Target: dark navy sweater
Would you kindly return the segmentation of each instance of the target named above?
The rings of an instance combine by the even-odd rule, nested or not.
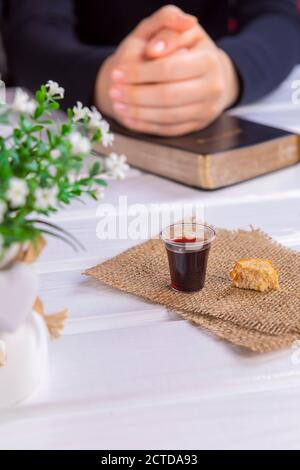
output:
[[[121,40],[144,18],[168,2],[157,0],[5,0],[4,19],[2,27],[10,72],[14,84],[26,87],[33,90],[49,79],[57,81],[68,90],[63,106],[68,106],[79,100],[86,104],[91,104],[94,84],[98,69],[107,56],[112,53]],[[172,3],[198,17],[200,23],[219,46],[229,54],[238,69],[242,84],[241,103],[248,103],[261,97],[276,87],[287,75],[295,64],[300,63],[300,21],[295,0],[176,0]]]

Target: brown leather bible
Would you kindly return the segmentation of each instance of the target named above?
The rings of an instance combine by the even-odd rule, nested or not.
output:
[[[131,165],[167,178],[196,187],[204,189],[215,189],[227,186],[293,165],[300,160],[300,145],[299,137],[286,131],[252,122],[225,114],[205,130],[180,137],[170,138],[164,138],[138,134],[130,132],[116,123],[112,123],[112,129],[116,136],[114,147],[114,152],[126,154]],[[103,153],[103,149],[97,148],[99,152]],[[112,152],[108,148],[107,152]]]

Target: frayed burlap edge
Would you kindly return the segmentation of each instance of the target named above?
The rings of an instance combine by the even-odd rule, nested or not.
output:
[[[256,352],[267,352],[288,347],[296,340],[300,338],[298,327],[298,315],[295,316],[292,308],[281,315],[280,302],[276,293],[266,294],[263,299],[260,293],[235,289],[234,305],[241,309],[239,300],[243,297],[244,305],[251,299],[251,307],[247,318],[245,314],[242,322],[237,315],[232,315],[229,308],[225,308],[225,315],[219,307],[219,317],[215,315],[214,304],[214,296],[206,296],[205,308],[201,303],[201,294],[176,294],[158,280],[169,274],[164,249],[159,240],[155,239],[130,249],[114,258],[86,271],[84,274],[93,277],[107,285],[165,306],[201,328],[205,328],[219,337],[236,345],[247,348]],[[290,288],[291,278],[294,288],[299,282],[300,262],[299,253],[283,247],[260,230],[243,231],[245,230],[232,231],[221,229],[217,229],[220,247],[215,252],[215,259],[220,251],[223,257],[224,245],[234,239],[233,248],[237,246],[242,247],[246,244],[248,256],[256,255],[248,252],[251,248],[258,253],[259,257],[275,258],[281,266],[283,282],[283,289],[279,295],[286,301],[295,300],[291,304],[298,305],[299,298]],[[222,283],[226,282],[226,292],[232,293],[228,276],[228,269],[237,258],[244,255],[243,250],[232,250],[229,246],[229,252],[232,259],[227,260],[225,254],[225,266],[220,266],[221,271],[216,272]],[[256,302],[260,302],[263,306],[265,301],[269,309],[268,321],[255,311]],[[277,304],[276,316],[270,315],[270,308],[273,304],[270,296],[276,299]],[[155,278],[157,274],[148,267],[151,259],[155,261],[155,267],[159,277]],[[222,300],[223,306],[228,307],[226,294]],[[210,263],[219,269],[219,259]],[[295,265],[296,275],[291,268],[291,261]],[[286,287],[288,291],[289,299],[284,298]],[[212,250],[210,261],[214,259],[214,251]],[[216,278],[213,285],[215,289]],[[147,284],[149,289],[144,289]],[[213,271],[211,266],[211,276]],[[300,308],[298,313],[300,318]]]

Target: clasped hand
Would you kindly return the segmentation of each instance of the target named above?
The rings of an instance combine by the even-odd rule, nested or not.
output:
[[[206,127],[237,100],[239,89],[239,83],[236,70],[230,58],[225,52],[218,48],[193,16],[185,14],[175,6],[167,6],[159,10],[150,17],[142,21],[132,33],[121,43],[116,52],[105,61],[98,74],[95,91],[95,100],[98,107],[106,114],[113,117],[126,127],[134,131],[163,136],[177,136],[189,133]]]

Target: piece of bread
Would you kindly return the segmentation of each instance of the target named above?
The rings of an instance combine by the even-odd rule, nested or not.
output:
[[[277,269],[273,265],[272,261],[263,259],[247,258],[238,260],[234,268],[230,273],[230,277],[232,281],[233,286],[244,289],[249,289],[264,292],[271,290],[279,290],[279,274]]]

